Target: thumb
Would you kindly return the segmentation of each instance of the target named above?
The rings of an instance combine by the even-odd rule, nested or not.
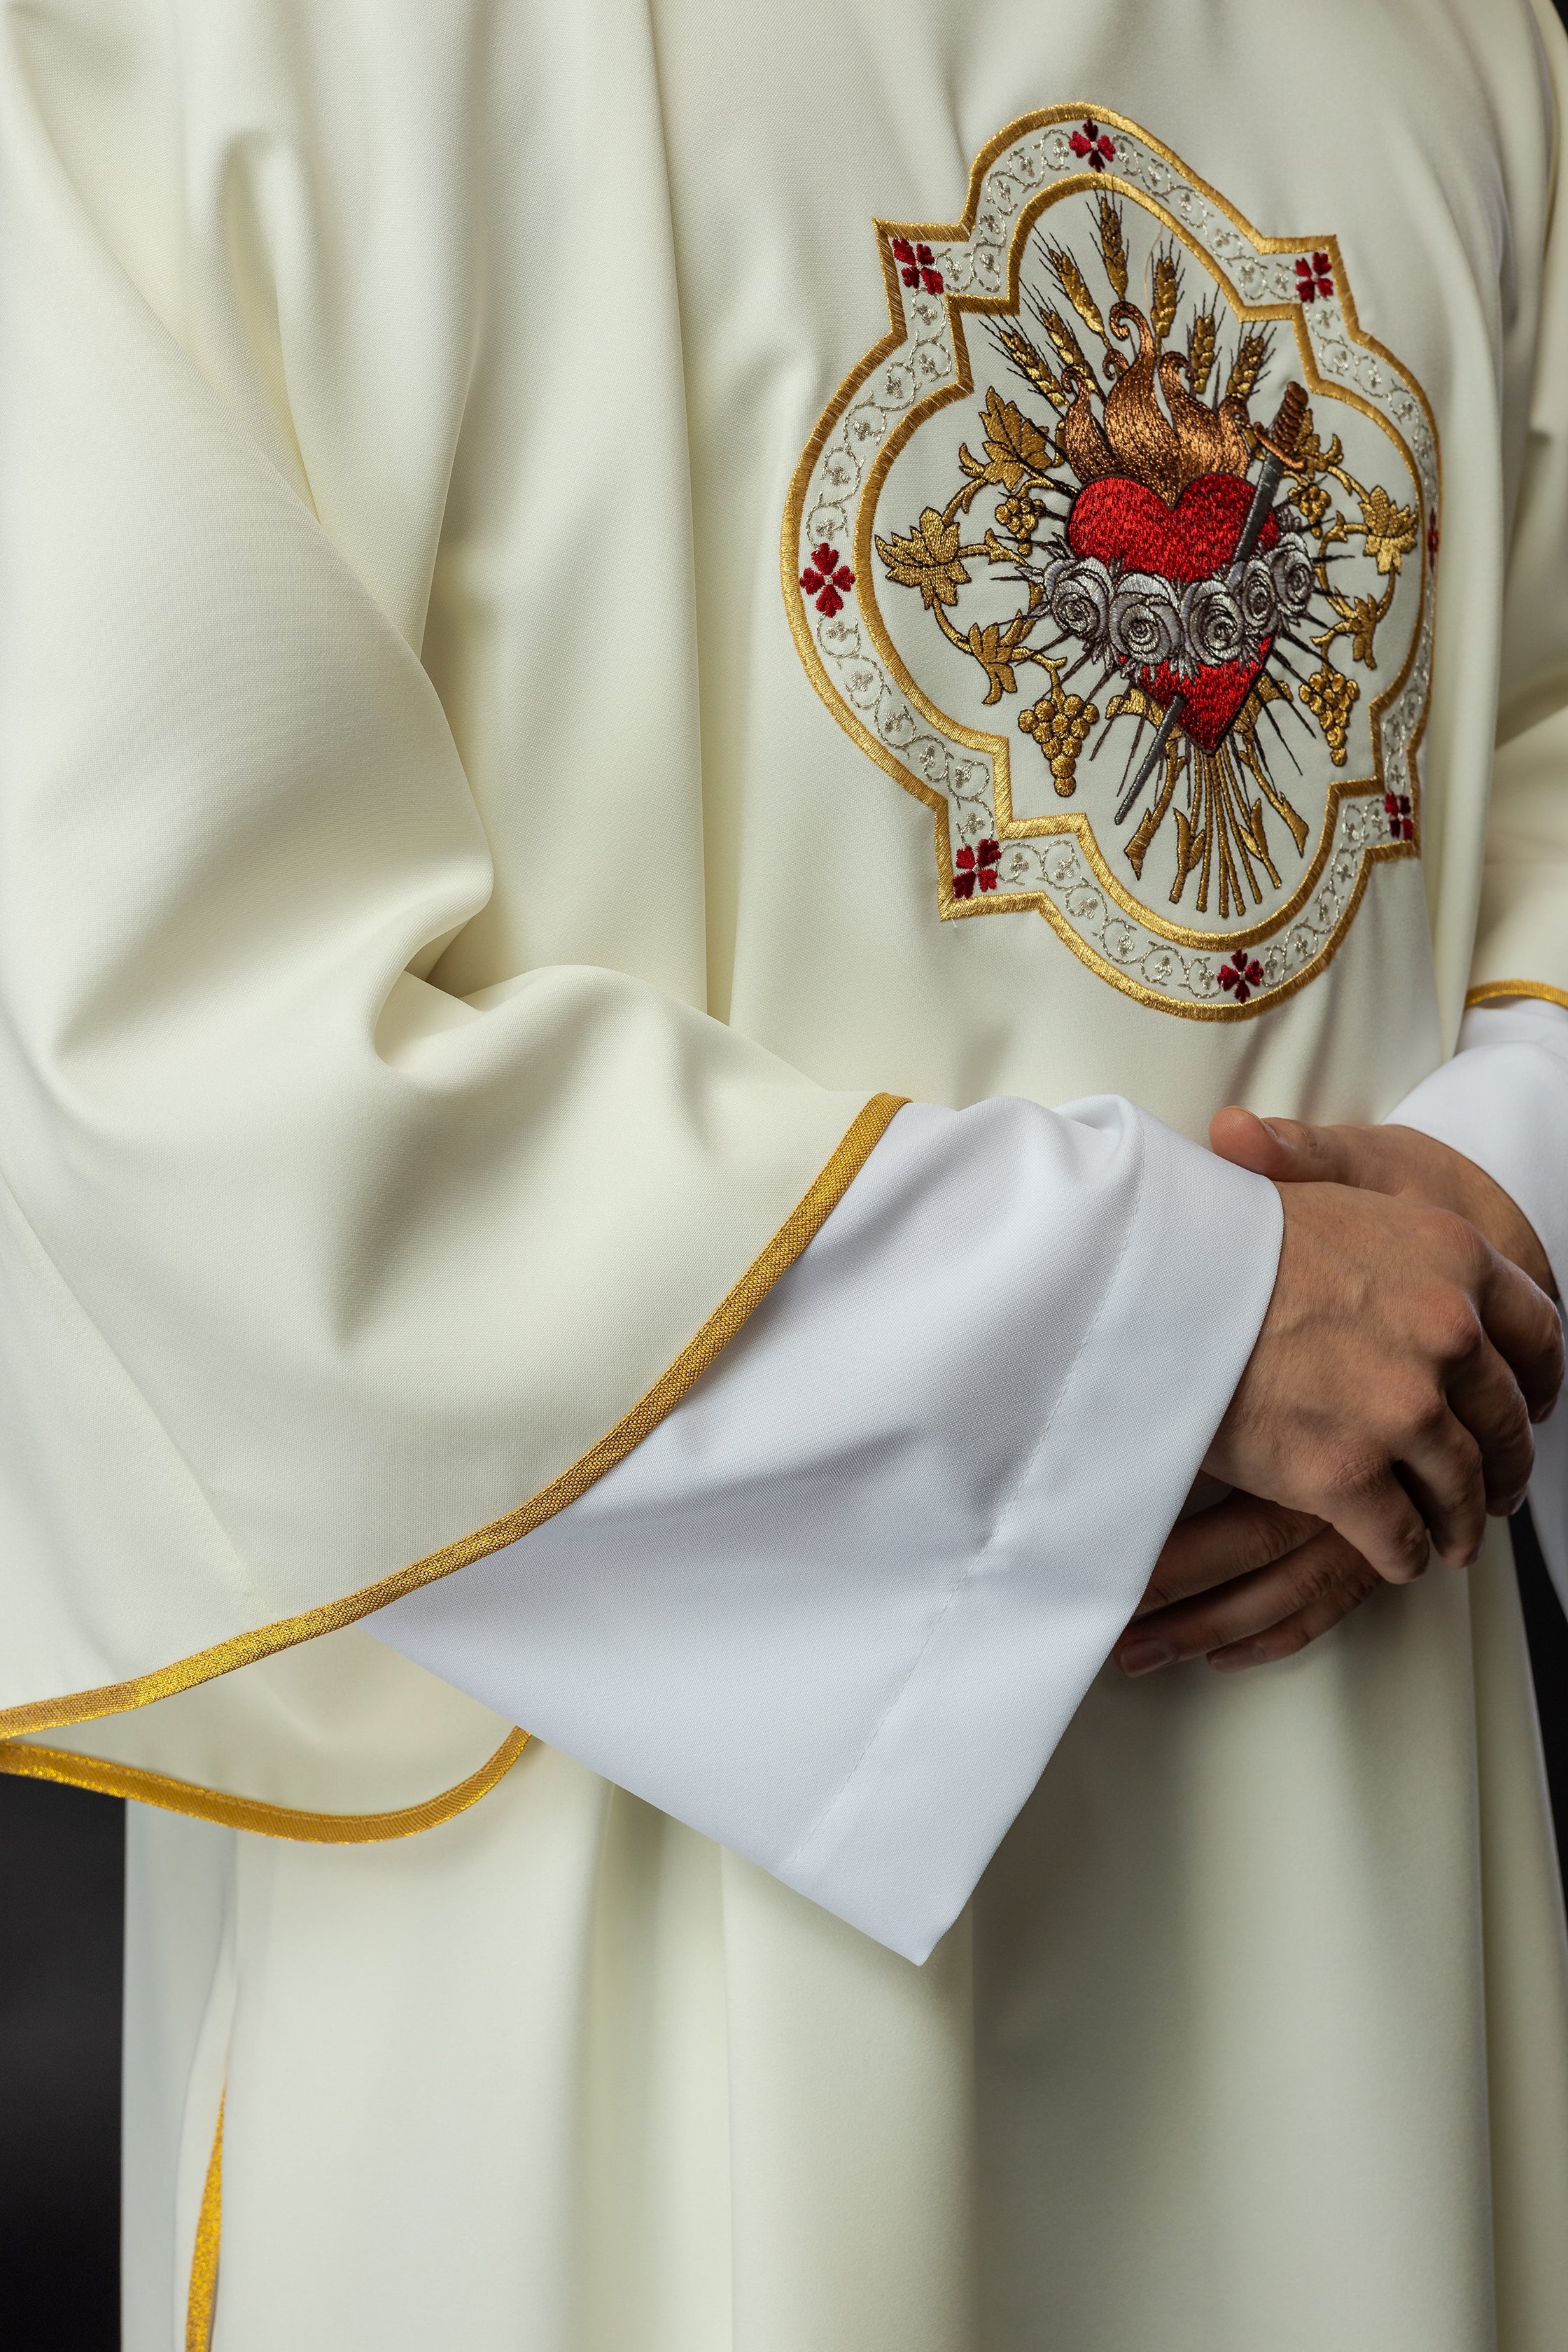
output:
[[[1227,1107],[1217,1113],[1210,1125],[1210,1144],[1217,1157],[1278,1182],[1304,1181],[1352,1183],[1358,1181],[1358,1174],[1349,1164],[1343,1136],[1334,1130],[1279,1118],[1265,1121],[1239,1106]]]

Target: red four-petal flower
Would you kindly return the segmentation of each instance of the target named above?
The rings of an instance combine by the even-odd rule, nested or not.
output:
[[[855,575],[847,566],[840,564],[833,548],[825,541],[813,551],[810,565],[800,576],[800,585],[808,597],[814,597],[818,612],[829,618],[842,609],[843,598],[840,593],[853,587]]]
[[[1411,795],[1384,793],[1384,803],[1391,839],[1394,841],[1414,841],[1414,826]]]
[[[1233,951],[1232,961],[1221,966],[1218,976],[1221,986],[1227,992],[1234,992],[1237,1003],[1246,1004],[1253,990],[1263,982],[1264,977],[1262,966],[1256,959],[1249,959],[1244,950]]]
[[[1085,119],[1079,130],[1072,135],[1069,143],[1072,152],[1081,158],[1086,158],[1094,172],[1102,172],[1108,163],[1114,160],[1116,151],[1113,142],[1101,130],[1094,119],[1090,117]]]
[[[998,884],[997,867],[1000,856],[1000,843],[993,837],[978,843],[977,849],[965,845],[957,851],[953,881],[954,895],[963,899],[972,898],[976,887],[984,894],[994,891]]]
[[[910,240],[900,237],[891,240],[892,254],[900,269],[902,282],[907,289],[922,285],[928,293],[936,294],[943,290],[943,277],[935,267],[932,248],[927,244],[912,245]]]
[[[1298,296],[1302,304],[1310,303],[1319,297],[1328,299],[1333,295],[1334,289],[1331,261],[1327,252],[1321,250],[1297,259],[1295,265]]]

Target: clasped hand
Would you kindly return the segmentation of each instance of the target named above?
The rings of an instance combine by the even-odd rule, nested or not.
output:
[[[1215,1153],[1277,1182],[1286,1215],[1279,1276],[1259,1338],[1203,1467],[1238,1492],[1178,1526],[1163,1549],[1140,1610],[1114,1653],[1129,1674],[1201,1654],[1224,1670],[1289,1655],[1337,1622],[1383,1581],[1406,1582],[1424,1571],[1431,1549],[1457,1568],[1477,1558],[1487,1516],[1507,1514],[1521,1502],[1534,1460],[1531,1424],[1551,1411],[1563,1376],[1563,1336],[1551,1269],[1533,1229],[1504,1191],[1464,1156],[1409,1129],[1310,1128],[1227,1108],[1210,1128]]]

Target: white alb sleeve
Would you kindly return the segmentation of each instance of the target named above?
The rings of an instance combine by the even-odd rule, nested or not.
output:
[[[822,1230],[684,1402],[592,1489],[533,1533],[364,1621],[384,1641],[601,1773],[732,1849],[910,1959],[921,1960],[961,1908],[1134,1607],[1251,1350],[1274,1286],[1282,1219],[1274,1186],[1226,1165],[1119,1098],[1104,1097],[1054,1112],[1017,1099],[902,1109]],[[1202,1234],[1225,1234],[1227,1279],[1216,1286]]]
[[[1390,1122],[1411,1127],[1447,1143],[1486,1171],[1510,1195],[1538,1234],[1563,1298],[1568,1299],[1568,1010],[1549,1001],[1521,997],[1477,1005],[1465,1015],[1455,1056],[1428,1077],[1387,1115]],[[1563,1604],[1568,1608],[1568,1407],[1562,1401],[1535,1433],[1536,1460],[1529,1500],[1542,1549]]]

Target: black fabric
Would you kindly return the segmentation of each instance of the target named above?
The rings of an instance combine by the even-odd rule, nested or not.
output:
[[[1568,1883],[1568,1623],[1543,1562],[1527,1508],[1517,1515],[1511,1525],[1522,1609],[1529,1641],[1561,1870]]]
[[[0,1776],[0,2342],[13,2352],[115,2352],[118,2346],[121,2001],[123,1893],[123,1805],[116,1801],[48,1784]]]

